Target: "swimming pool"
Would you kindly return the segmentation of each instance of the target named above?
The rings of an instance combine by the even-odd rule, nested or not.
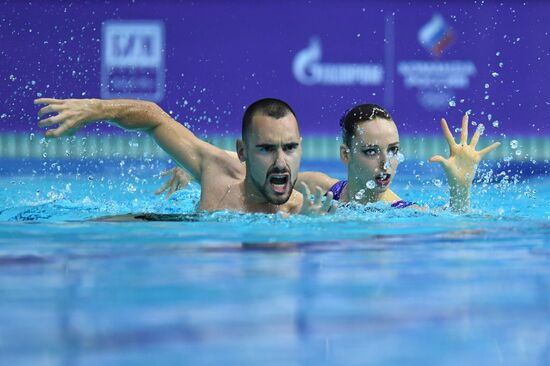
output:
[[[0,357],[6,364],[65,365],[165,364],[286,365],[440,364],[445,365],[483,364],[544,365],[550,358],[550,224],[548,162],[494,163],[480,169],[494,173],[476,181],[472,214],[460,216],[438,209],[427,212],[388,209],[382,206],[343,208],[336,217],[283,219],[274,216],[225,213],[183,216],[187,221],[166,222],[110,223],[85,221],[95,217],[132,212],[192,213],[200,191],[194,185],[167,201],[151,194],[162,182],[157,175],[168,163],[153,159],[60,161],[3,159],[0,163]],[[405,199],[440,207],[445,203],[445,181],[438,167],[407,160],[400,168],[394,187]],[[339,163],[304,162],[303,170],[320,169],[342,177],[344,172]]]

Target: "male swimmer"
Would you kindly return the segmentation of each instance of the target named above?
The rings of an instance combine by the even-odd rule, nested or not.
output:
[[[209,211],[229,210],[247,212],[317,215],[332,213],[337,209],[330,193],[324,200],[322,190],[318,186],[313,198],[307,185],[300,184],[301,194],[294,190],[301,160],[301,138],[295,113],[288,104],[280,100],[268,98],[256,101],[246,109],[243,119],[242,139],[236,142],[238,160],[222,150],[197,138],[191,131],[173,119],[153,102],[134,100],[64,99],[40,98],[35,100],[35,104],[46,104],[38,113],[41,118],[49,113],[54,115],[39,121],[39,127],[58,126],[45,132],[47,138],[55,138],[74,133],[89,123],[106,120],[126,130],[145,131],[173,158],[201,184],[200,210]]]
[[[399,134],[395,123],[387,111],[375,104],[362,104],[351,109],[341,118],[340,125],[342,129],[343,141],[340,147],[340,156],[347,169],[347,179],[340,181],[319,172],[305,172],[299,174],[298,183],[321,187],[323,192],[328,194],[332,193],[334,199],[343,202],[355,201],[363,204],[380,201],[387,203],[393,207],[402,208],[410,206],[419,207],[412,203],[404,201],[389,188],[395,176],[399,162]],[[462,120],[460,144],[456,144],[445,120],[441,119],[441,127],[450,148],[450,157],[446,159],[439,155],[431,157],[429,161],[440,163],[446,172],[450,191],[450,208],[458,213],[468,211],[470,204],[470,191],[477,167],[482,157],[499,146],[497,142],[479,151],[475,149],[481,134],[481,125],[478,126],[470,143],[468,145],[468,114]],[[181,169],[175,168],[164,173],[164,175],[172,174],[171,179],[155,193],[161,193],[169,188],[168,195],[187,183],[187,178]]]

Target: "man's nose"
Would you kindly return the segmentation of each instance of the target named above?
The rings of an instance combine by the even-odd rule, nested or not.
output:
[[[277,167],[285,167],[286,165],[285,153],[284,152],[282,148],[278,148],[276,151],[276,159],[275,163]]]

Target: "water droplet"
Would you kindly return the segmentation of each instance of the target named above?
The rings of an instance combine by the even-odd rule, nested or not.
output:
[[[487,83],[484,85],[485,89],[487,89],[491,86]]]
[[[499,126],[499,122],[500,121],[496,120],[492,122],[493,127],[498,128]]]
[[[506,162],[508,162],[512,160],[512,157],[511,156],[507,156],[502,159]]]
[[[354,197],[355,197],[356,200],[361,200],[363,198],[365,191],[362,189],[356,193]]]
[[[129,184],[127,188],[127,191],[131,193],[135,193],[137,190],[137,189],[134,185],[130,184]]]
[[[479,131],[482,136],[485,130],[485,126],[482,124],[480,124],[478,128]]]
[[[499,73],[497,72],[492,72],[491,76],[492,75],[494,77],[498,77],[499,75]]]
[[[366,187],[369,189],[374,189],[376,185],[375,181],[373,180],[369,180],[368,182],[367,180]]]
[[[359,38],[361,37],[361,34],[359,33],[357,33],[356,37]]]
[[[519,149],[518,148],[515,152],[516,156],[520,156],[522,153],[523,152]]]
[[[441,187],[442,185],[442,181],[438,179],[433,179],[432,182],[436,187]]]
[[[500,56],[500,51],[497,51],[496,54],[496,56]]]
[[[404,162],[405,158],[405,157],[402,153],[398,152],[397,157],[397,158],[400,163]]]
[[[139,147],[139,143],[136,141],[132,140],[131,139],[128,143],[129,146],[133,148],[135,148]]]
[[[41,97],[44,95],[40,92],[37,92],[36,95],[37,97]]]
[[[29,138],[30,141],[32,141],[35,135],[34,133],[30,133]]]
[[[451,107],[455,107],[456,106],[456,102],[454,100],[450,100],[449,102],[449,106]]]
[[[518,145],[518,141],[517,140],[514,140],[510,141],[510,147],[513,149],[517,149]]]
[[[499,66],[501,69],[504,65],[504,63],[503,62],[499,62]]]

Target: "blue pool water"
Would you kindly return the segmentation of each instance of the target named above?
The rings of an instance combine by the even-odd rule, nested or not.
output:
[[[163,364],[208,365],[363,365],[368,364],[391,365],[548,365],[550,361],[550,193],[547,163],[507,164],[484,166],[474,192],[472,213],[460,216],[441,209],[446,200],[445,181],[437,167],[409,161],[401,166],[393,189],[405,199],[432,206],[428,212],[388,209],[383,206],[343,208],[337,216],[312,219],[301,217],[282,218],[268,215],[246,215],[227,212],[189,216],[186,222],[95,223],[87,219],[131,212],[192,213],[200,190],[194,185],[167,201],[150,193],[163,183],[157,175],[168,163],[151,160],[57,162],[1,160],[0,171],[0,364],[59,365],[140,365]],[[303,169],[321,169],[342,178],[344,171],[338,163],[305,162]]]

